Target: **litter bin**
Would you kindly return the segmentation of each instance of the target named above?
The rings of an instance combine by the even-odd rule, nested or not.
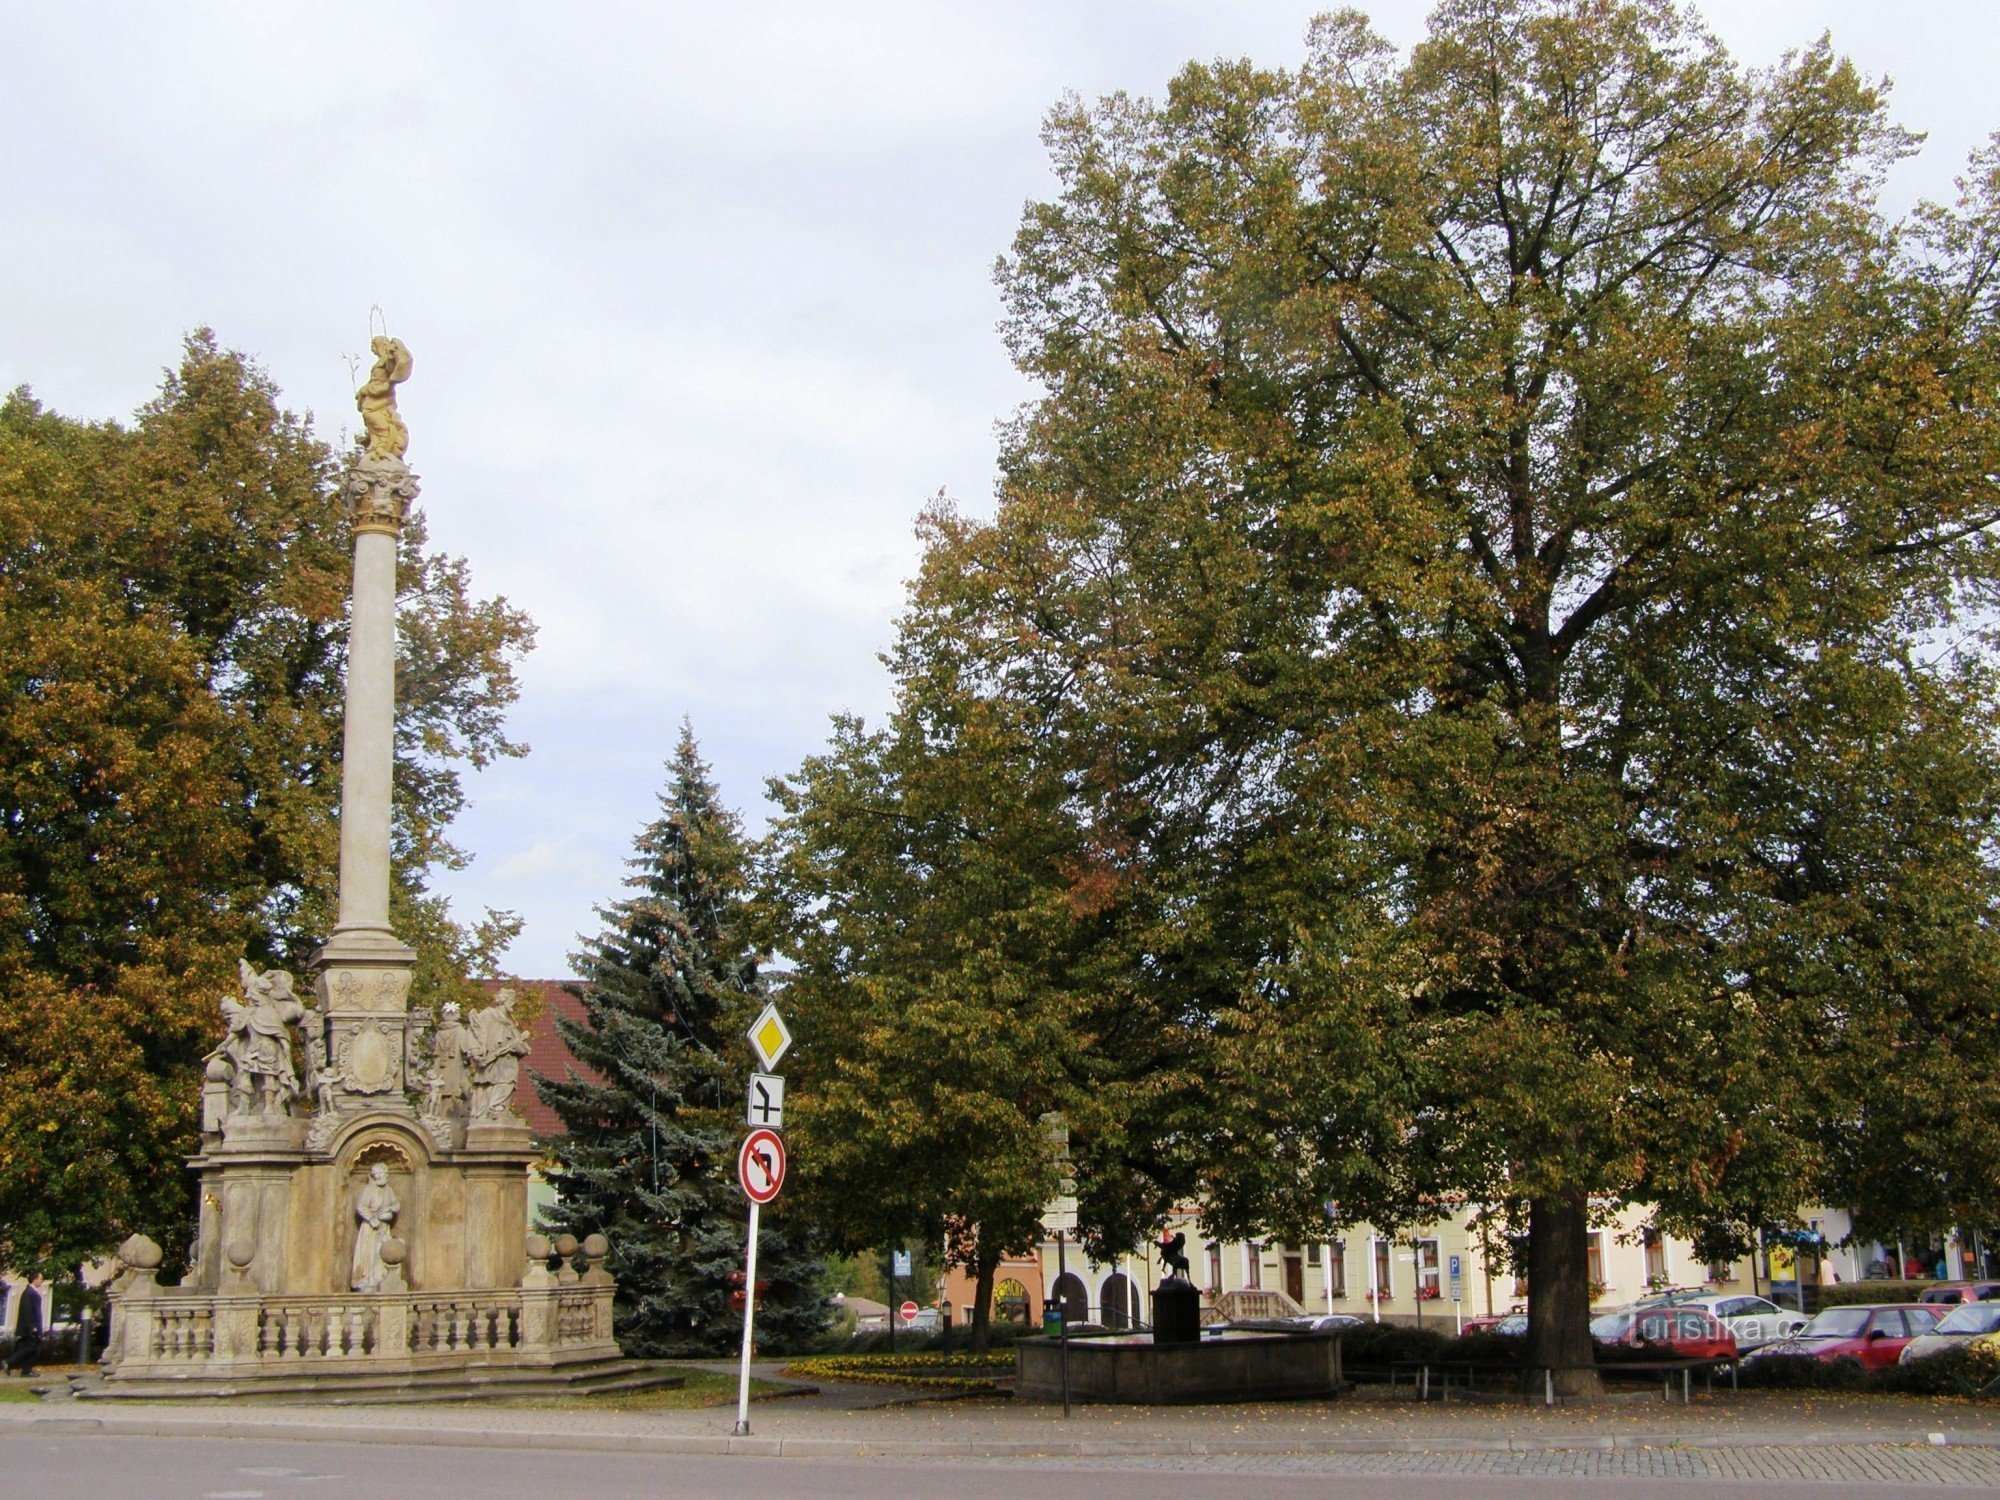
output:
[[[1063,1322],[1063,1312],[1061,1303],[1052,1301],[1044,1305],[1041,1330],[1044,1336],[1055,1337],[1060,1335]]]

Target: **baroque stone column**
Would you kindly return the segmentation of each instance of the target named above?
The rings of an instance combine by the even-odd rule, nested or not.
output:
[[[328,1061],[339,1077],[338,1094],[346,1106],[412,1112],[405,1096],[409,988],[415,952],[396,938],[389,924],[391,811],[395,706],[397,555],[401,525],[420,486],[401,458],[372,453],[356,462],[345,475],[344,494],[354,537],[354,569],[346,676],[338,922],[314,960],[314,984],[328,1028]]]

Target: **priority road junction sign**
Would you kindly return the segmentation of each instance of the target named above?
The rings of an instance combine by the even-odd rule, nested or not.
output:
[[[753,1126],[763,1126],[780,1130],[783,1125],[783,1108],[784,1080],[782,1076],[765,1073],[752,1073],[750,1077],[747,1104],[747,1123]]]
[[[753,1204],[761,1205],[770,1202],[777,1196],[785,1175],[786,1157],[782,1138],[773,1130],[761,1128],[752,1131],[747,1135],[739,1152],[739,1180],[745,1194]]]
[[[765,1073],[771,1073],[791,1044],[792,1038],[774,1002],[766,1005],[753,1023],[748,1033],[748,1038]]]

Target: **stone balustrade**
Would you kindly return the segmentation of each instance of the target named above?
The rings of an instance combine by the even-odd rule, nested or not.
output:
[[[523,1287],[443,1292],[403,1291],[308,1297],[260,1294],[245,1286],[214,1294],[156,1285],[152,1268],[129,1269],[111,1289],[114,1359],[107,1363],[111,1380],[221,1375],[241,1378],[339,1366],[358,1370],[411,1371],[473,1365],[555,1366],[575,1360],[617,1357],[612,1334],[613,1280],[601,1270],[602,1251],[593,1244],[587,1273],[562,1275],[543,1266],[532,1267]]]

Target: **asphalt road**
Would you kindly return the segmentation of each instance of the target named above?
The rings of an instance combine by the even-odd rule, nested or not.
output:
[[[725,1496],[783,1497],[787,1500],[893,1500],[947,1496],[952,1500],[1022,1500],[1023,1496],[1058,1494],[1089,1500],[1158,1500],[1167,1493],[1241,1500],[1553,1500],[1601,1493],[1638,1500],[1721,1496],[1723,1500],[1852,1500],[1936,1494],[1941,1486],[1973,1488],[1974,1474],[1897,1474],[1893,1460],[1869,1469],[1878,1480],[1722,1479],[1714,1471],[1655,1474],[1606,1471],[1584,1461],[1574,1471],[1425,1473],[1420,1462],[1374,1460],[1381,1472],[1339,1472],[1337,1463],[1272,1458],[1257,1460],[879,1461],[647,1455],[218,1439],[51,1435],[24,1431],[0,1436],[0,1493],[35,1500],[290,1500],[294,1497],[447,1500],[529,1496],[550,1500],[676,1500]]]

